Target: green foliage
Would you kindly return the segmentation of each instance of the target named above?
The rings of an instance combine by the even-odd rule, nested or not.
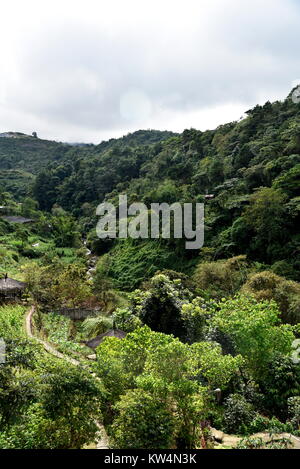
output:
[[[24,171],[21,169],[2,169],[3,165],[1,163],[0,178],[0,188],[8,192],[13,194],[17,200],[21,199],[27,196],[30,191],[30,188],[34,182],[34,176],[29,172]],[[0,158],[1,161],[1,155]]]
[[[123,449],[161,449],[172,448],[174,445],[174,437],[176,425],[176,421],[171,409],[167,406],[165,401],[141,389],[130,390],[123,396],[115,407],[117,415],[111,428],[112,440],[112,444],[114,448]]]
[[[181,313],[181,318],[183,323],[183,327],[185,331],[185,338],[187,342],[192,343],[204,339],[206,322],[208,318],[207,306],[203,298],[197,297],[188,302],[182,304]]]
[[[26,226],[15,225],[0,218],[0,270],[22,279],[22,267],[26,262],[25,277],[34,301],[55,311],[57,307],[99,307],[102,315],[88,320],[79,329],[82,336],[93,336],[114,326],[130,333],[122,340],[107,338],[98,348],[95,369],[103,385],[85,370],[51,360],[37,347],[25,340],[23,330],[24,308],[16,306],[0,307],[0,334],[7,342],[7,362],[0,366],[0,448],[80,448],[94,440],[102,410],[114,447],[135,448],[195,448],[203,444],[208,418],[228,431],[247,434],[263,431],[297,432],[299,428],[299,367],[291,361],[291,346],[300,328],[283,323],[299,323],[299,284],[291,280],[299,280],[299,171],[300,155],[299,108],[288,100],[256,107],[247,112],[247,118],[206,132],[190,129],[177,136],[169,132],[141,131],[98,145],[73,147],[19,134],[0,140],[0,215],[21,215],[35,219],[36,223]],[[103,199],[115,203],[122,192],[130,202],[206,202],[205,248],[199,252],[185,251],[183,240],[98,240],[95,231],[96,221],[95,208]],[[67,319],[51,314],[43,318],[43,332],[49,340],[64,351],[79,352],[75,326]],[[93,281],[86,276],[88,260],[80,240],[82,234],[93,253],[100,256]],[[259,448],[262,442],[246,440],[240,447]],[[141,289],[129,295],[114,291],[114,287],[123,290]],[[187,273],[193,281],[173,271]],[[240,290],[250,296],[235,296]]]
[[[63,156],[63,154],[71,148],[67,145],[63,145],[56,142],[38,139],[25,135],[19,135],[19,138],[1,138],[0,147],[0,164],[3,169],[24,169],[31,173],[36,173],[41,169],[41,165],[46,166],[50,159],[55,160]]]
[[[287,197],[284,193],[277,189],[269,188],[263,188],[254,193],[250,198],[250,203],[245,212],[245,219],[247,223],[254,231],[256,235],[255,239],[256,243],[257,249],[265,251],[267,260],[272,261],[276,260],[275,255],[273,251],[276,246],[285,242],[287,238],[286,219],[286,215],[285,204]]]
[[[163,268],[190,273],[197,260],[198,253],[186,252],[180,239],[166,242],[138,241],[134,243],[97,240],[95,236],[95,206],[104,199],[116,203],[120,193],[127,193],[129,202],[204,202],[206,193],[214,195],[214,199],[206,202],[206,247],[213,250],[213,256],[215,260],[245,254],[252,260],[271,265],[284,260],[293,266],[293,279],[297,280],[299,268],[297,257],[299,242],[296,226],[299,221],[299,207],[297,185],[299,177],[299,125],[298,108],[289,98],[283,102],[258,106],[249,111],[246,119],[203,132],[192,129],[184,131],[180,136],[169,132],[139,131],[119,139],[113,139],[96,146],[69,146],[22,135],[15,138],[2,138],[0,144],[0,163],[4,171],[20,171],[22,166],[30,176],[37,175],[31,191],[43,210],[49,211],[58,205],[80,219],[80,227],[87,236],[89,245],[97,255],[111,254],[110,267],[106,274],[113,279],[117,288],[131,290]],[[72,226],[65,230],[66,220],[56,220],[59,226],[56,235],[57,245],[76,245],[78,237]],[[17,181],[18,189],[11,192],[30,196],[29,187],[24,192]]]
[[[101,386],[85,371],[67,364],[56,363],[52,361],[41,361],[31,377],[32,392],[28,398],[25,406],[12,425],[6,427],[0,437],[0,448],[5,449],[79,449],[94,440],[98,429],[95,422],[100,416],[100,402],[104,395]],[[25,392],[24,375],[20,374],[19,379],[19,384]]]
[[[38,213],[38,205],[37,201],[29,197],[27,197],[23,199],[23,200],[21,208],[21,212],[22,216],[29,218],[34,218]]]
[[[141,327],[143,325],[141,320],[137,315],[133,314],[132,310],[129,308],[117,308],[113,314],[113,321],[116,327],[119,329],[123,330],[125,332],[132,332],[136,329]]]
[[[217,389],[215,388],[226,389],[232,378],[232,377],[238,374],[239,369],[244,363],[243,357],[239,356],[234,357],[230,355],[223,355],[221,346],[219,344],[207,342],[202,342],[198,343],[194,343],[191,347],[193,358],[197,371],[201,376],[204,383],[211,389]]]
[[[92,377],[89,372],[74,366],[46,358],[39,346],[35,345],[24,338],[24,308],[17,306],[8,306],[0,308],[0,337],[4,338],[6,343],[5,362],[0,365],[0,449],[54,449],[63,448],[78,449],[94,440],[98,429],[95,422],[101,418],[100,404],[104,397],[104,390],[101,384]]]
[[[284,321],[294,324],[298,324],[300,317],[300,287],[299,283],[287,280],[271,272],[262,272],[250,276],[242,289],[242,292],[253,295],[257,301],[271,300],[275,300],[279,307],[281,312],[281,316]]]
[[[292,362],[290,354],[286,356],[278,353],[269,361],[261,386],[262,392],[264,396],[264,408],[269,410],[272,414],[277,416],[282,419],[287,419],[288,415],[288,407],[289,399],[300,395],[300,370],[299,365]]]
[[[22,306],[7,305],[9,306],[0,306],[0,337],[4,339],[10,339],[24,337],[25,335],[23,329],[25,310],[26,309]]]
[[[62,425],[62,421],[48,419],[43,410],[40,404],[33,404],[24,412],[20,423],[11,427],[2,433],[0,435],[0,449],[64,449],[69,448],[70,442],[70,436],[68,431],[65,426]]]
[[[299,191],[300,181],[300,164],[297,164],[292,168],[281,176],[276,179],[274,183],[274,188],[276,189],[280,189],[291,197],[296,197],[300,195],[300,189]]]
[[[76,335],[76,331],[72,321],[68,318],[64,316],[54,313],[49,313],[45,314],[41,314],[40,319],[40,334],[46,335],[47,341],[57,346],[57,349],[63,352],[68,354],[73,352],[78,353],[82,351],[82,347],[77,343],[75,341]]]
[[[25,279],[28,285],[28,289],[34,299],[43,305],[49,308],[62,307],[68,307],[72,308],[79,307],[92,301],[92,294],[91,285],[86,276],[86,269],[80,264],[71,264],[66,266],[61,262],[53,258],[53,263],[49,265],[38,267],[37,266],[33,269],[30,265],[25,268]]]
[[[299,178],[299,121],[298,110],[289,97],[285,101],[256,107],[249,111],[247,119],[221,126],[215,130],[203,132],[192,129],[184,131],[181,135],[155,131],[139,131],[119,139],[112,139],[97,146],[71,146],[20,135],[16,138],[2,138],[0,144],[0,164],[4,171],[27,171],[29,175],[36,175],[33,193],[42,210],[50,211],[57,204],[81,218],[85,233],[95,230],[95,220],[92,214],[97,204],[104,199],[116,201],[120,193],[127,192],[129,202],[141,201],[150,202],[174,201],[187,202],[203,201],[206,193],[214,194],[215,199],[206,203],[207,246],[214,249],[215,259],[244,254],[249,255],[251,259],[270,264],[280,261],[293,258],[299,244],[295,227],[299,217],[299,210],[291,206],[293,200],[298,197],[297,186]],[[90,243],[98,254],[113,250],[113,264],[110,274],[120,288],[133,289],[143,280],[148,278],[161,268],[172,268],[181,271],[188,271],[193,255],[185,253],[180,242],[165,243],[161,248],[157,259],[149,241],[149,251],[140,245],[145,259],[138,258],[139,249],[130,250],[126,243],[117,249],[114,242],[100,243],[94,236]],[[23,194],[29,196],[29,187]]]
[[[295,430],[300,431],[300,396],[295,396],[297,397],[290,397],[288,400],[288,407],[289,421],[292,425]]]
[[[291,449],[291,444],[289,438],[282,438],[272,439],[266,443],[262,438],[258,437],[259,438],[248,437],[240,441],[237,447],[238,450],[260,450],[264,449],[273,450],[286,450]]]
[[[193,278],[196,285],[200,290],[208,292],[212,297],[221,299],[224,296],[234,295],[240,288],[246,280],[249,269],[245,255],[226,260],[225,261],[209,262],[200,263],[196,269]]]
[[[147,326],[129,334],[122,340],[107,337],[97,349],[97,372],[104,384],[108,392],[108,409],[115,405],[114,409],[125,410],[125,402],[127,411],[127,391],[134,389],[141,389],[154,400],[161,410],[160,403],[164,403],[163,410],[171,409],[176,419],[176,429],[168,438],[184,448],[194,448],[200,442],[201,432],[198,422],[205,421],[208,409],[208,404],[215,386],[225,389],[231,380],[237,373],[242,362],[240,357],[224,357],[219,346],[212,344],[196,344],[192,346],[183,343],[171,336],[151,331]],[[125,416],[117,417],[112,413],[106,415],[109,422],[113,421],[113,434],[117,441],[131,441],[133,430],[129,426],[128,433],[124,427]],[[152,425],[148,424],[146,411],[142,406],[138,406],[135,413],[138,424],[144,429],[142,435],[148,446],[153,445]],[[130,416],[132,411],[130,406],[128,410]],[[119,422],[122,429],[119,433]]]
[[[106,338],[97,349],[97,372],[102,380],[105,387],[110,393],[110,402],[115,403],[118,399],[120,395],[124,393],[127,389],[134,387],[136,377],[143,372],[147,355],[161,343],[167,343],[173,340],[172,336],[152,332],[148,327],[140,328],[129,334],[122,340],[111,338]]]
[[[183,288],[180,279],[171,281],[168,277],[162,274],[158,274],[151,279],[147,293],[144,297],[139,309],[139,316],[143,323],[147,324],[152,329],[158,332],[169,333],[173,334],[179,337],[184,337],[184,332],[183,323],[181,315],[181,309],[184,302],[189,298],[190,292]]]
[[[210,323],[210,327],[215,328],[230,336],[234,343],[236,352],[242,355],[246,360],[247,365],[255,377],[261,378],[266,372],[268,368],[268,364],[273,358],[275,353],[289,354],[291,351],[291,344],[295,339],[292,326],[280,324],[280,313],[275,302],[263,301],[258,303],[255,299],[242,296],[227,300],[223,300],[218,304]]]
[[[229,396],[226,400],[224,404],[224,419],[225,427],[227,432],[241,434],[245,434],[249,433],[249,427],[255,416],[255,412],[253,407],[242,395],[235,394]]]
[[[2,429],[14,423],[19,416],[26,408],[35,397],[34,380],[32,375],[29,370],[32,370],[35,366],[35,362],[37,358],[37,350],[29,341],[19,338],[15,339],[6,337],[5,340],[5,357],[4,355],[5,362],[0,364],[0,428]]]
[[[52,218],[52,223],[55,242],[57,247],[79,247],[79,234],[76,228],[76,224],[75,220],[71,217],[66,215],[61,215]]]
[[[141,282],[150,278],[158,271],[172,266],[173,269],[180,271],[186,269],[185,261],[172,252],[165,246],[153,240],[145,241],[127,239],[124,241],[119,241],[111,251],[107,260],[107,264],[105,274],[113,279],[115,286],[122,290],[132,290],[140,286]]]
[[[271,270],[277,275],[281,277],[283,277],[289,280],[297,280],[298,276],[294,269],[293,265],[289,262],[286,260],[281,260],[283,261],[278,261],[272,265]]]
[[[109,316],[101,315],[99,315],[94,317],[90,317],[84,320],[82,324],[82,330],[85,335],[89,338],[93,338],[105,332],[109,329],[113,329],[113,318]]]

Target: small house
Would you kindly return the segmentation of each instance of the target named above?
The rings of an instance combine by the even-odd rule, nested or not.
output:
[[[27,286],[27,284],[23,282],[18,281],[5,276],[5,277],[0,279],[0,302],[11,301],[15,301],[21,298],[23,293]]]

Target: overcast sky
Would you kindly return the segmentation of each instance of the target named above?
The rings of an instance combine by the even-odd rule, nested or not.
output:
[[[244,112],[257,103],[284,98],[295,84],[300,83],[300,0],[294,0],[85,0],[10,0],[1,3],[0,52],[0,132],[12,130],[28,133],[36,130],[40,137],[64,141],[99,142],[104,139],[120,136],[134,130],[151,128],[178,131],[193,127],[203,130],[240,118]]]

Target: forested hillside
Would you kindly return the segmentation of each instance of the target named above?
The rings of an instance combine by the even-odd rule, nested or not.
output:
[[[32,137],[0,138],[0,182],[3,190],[13,193],[15,199],[29,196],[37,201],[41,210],[51,211],[54,206],[59,206],[79,219],[81,233],[89,239],[89,245],[97,255],[107,251],[114,252],[108,268],[108,275],[116,280],[118,287],[131,289],[160,268],[171,268],[189,273],[200,257],[206,260],[218,260],[241,254],[247,255],[249,259],[271,267],[275,273],[299,281],[299,235],[296,227],[299,222],[300,126],[300,108],[289,97],[283,102],[267,103],[248,111],[245,119],[222,126],[215,130],[203,132],[192,129],[177,135],[168,132],[140,131],[122,138],[85,147],[76,147],[40,140]],[[117,203],[117,195],[126,192],[129,203],[136,202],[204,202],[206,193],[215,197],[206,202],[206,213],[205,250],[193,253],[182,250],[182,242],[177,240],[162,240],[158,243],[134,241],[104,243],[96,240],[95,229],[96,224],[95,207],[105,199]],[[140,245],[141,256],[131,255],[136,245]]]
[[[300,259],[299,255],[300,165],[300,104],[295,104],[289,96],[284,102],[266,103],[248,111],[245,119],[202,132],[191,128],[180,134],[150,130],[138,132],[97,145],[73,146],[22,135],[0,138],[0,281],[7,277],[26,282],[26,289],[19,306],[6,305],[0,308],[0,335],[7,343],[7,362],[0,365],[0,448],[80,448],[98,441],[99,424],[105,425],[111,448],[183,449],[210,448],[218,445],[213,428],[238,436],[235,441],[239,448],[288,448],[291,442],[284,437],[264,439],[248,437],[259,432],[300,434],[300,384],[298,340],[300,336]],[[127,194],[129,203],[205,203],[205,243],[202,249],[186,251],[184,239],[124,239],[100,240],[96,234],[96,207],[104,200],[118,204],[119,194]],[[76,359],[77,366],[70,366],[45,352],[40,345],[45,342],[65,357]],[[34,305],[32,328],[38,344],[24,331],[24,314]],[[87,313],[80,320],[73,317],[74,311]]]
[[[92,225],[85,224],[85,218],[93,217],[95,208],[104,198],[116,201],[118,193],[127,193],[130,202],[200,202],[205,200],[205,194],[211,194],[215,197],[206,204],[206,249],[199,254],[208,259],[218,260],[245,253],[250,259],[273,267],[276,273],[285,275],[289,278],[299,280],[299,236],[296,227],[299,221],[300,126],[300,108],[289,97],[283,102],[267,103],[248,111],[245,119],[222,126],[212,131],[185,130],[182,134],[153,143],[157,138],[157,133],[140,133],[94,147],[88,152],[74,151],[63,153],[64,147],[60,147],[50,164],[38,174],[31,192],[42,210],[50,210],[55,203],[80,218],[86,236]],[[188,273],[192,262],[191,253],[183,252],[181,243],[174,241],[160,243],[160,260],[154,260],[154,267],[174,267],[174,258],[170,253],[176,252],[179,269]],[[119,258],[123,268],[128,263],[127,252],[130,257],[130,245],[117,243],[110,247],[115,250],[114,262]],[[111,266],[111,275],[118,278],[119,286],[131,288],[133,284],[121,279],[117,267]],[[149,250],[151,259],[152,246],[150,242],[146,247],[142,244],[141,249]],[[144,265],[142,270],[146,273],[151,266]]]

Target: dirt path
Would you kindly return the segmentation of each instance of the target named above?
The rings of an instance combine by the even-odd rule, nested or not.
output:
[[[42,345],[46,351],[57,358],[61,359],[75,366],[81,366],[82,364],[77,360],[67,356],[63,354],[58,351],[52,346],[47,342],[37,337],[33,334],[32,327],[32,318],[36,307],[32,306],[26,315],[25,320],[25,327],[26,333],[29,338],[33,339]],[[107,434],[103,425],[99,423],[97,423],[98,428],[99,432],[98,438],[96,442],[96,449],[109,449],[109,440]],[[94,379],[99,379],[96,375],[92,375],[96,378]]]
[[[79,366],[80,362],[79,361],[65,355],[56,350],[55,348],[45,341],[35,336],[34,335],[32,331],[32,317],[35,311],[35,309],[33,305],[27,314],[25,320],[26,332],[27,336],[35,340],[40,343],[44,347],[47,352],[53,355],[58,358],[68,362],[72,364],[72,365]]]

